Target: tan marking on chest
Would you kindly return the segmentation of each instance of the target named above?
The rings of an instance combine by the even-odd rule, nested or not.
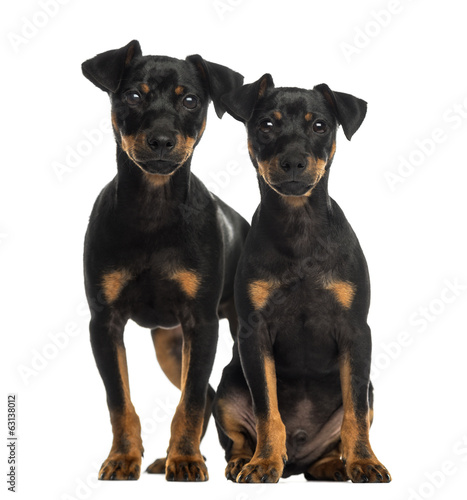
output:
[[[122,290],[128,282],[132,277],[131,273],[128,270],[122,269],[105,274],[102,279],[102,285],[104,294],[106,301],[110,304],[116,300],[119,296]]]
[[[250,299],[256,310],[263,308],[266,304],[272,292],[277,289],[278,285],[276,281],[270,280],[269,281],[263,280],[257,280],[250,283],[248,289]]]
[[[324,288],[332,292],[336,299],[341,305],[345,309],[349,309],[352,304],[356,289],[355,285],[349,282],[343,281],[332,281],[327,283]]]
[[[177,282],[185,294],[190,298],[194,298],[198,291],[201,283],[201,279],[199,275],[195,272],[184,269],[180,269],[175,271],[170,275],[170,279],[171,279]]]

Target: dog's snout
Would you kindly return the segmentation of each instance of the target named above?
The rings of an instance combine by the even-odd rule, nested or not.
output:
[[[176,138],[175,134],[166,132],[162,133],[157,133],[149,134],[147,138],[147,142],[150,148],[154,151],[160,154],[160,157],[163,158],[165,154],[166,154],[173,150],[176,145]]]
[[[280,160],[280,165],[282,169],[286,172],[291,174],[295,172],[299,173],[300,171],[304,170],[307,164],[307,160],[306,156],[297,154],[291,154],[283,156]]]

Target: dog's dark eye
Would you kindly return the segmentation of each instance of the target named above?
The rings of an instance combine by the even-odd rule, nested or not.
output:
[[[274,125],[272,121],[268,119],[264,119],[266,120],[261,121],[259,125],[259,127],[260,131],[266,134],[270,133],[274,127]]]
[[[124,96],[125,100],[130,106],[134,106],[140,103],[141,101],[141,95],[136,91],[131,90],[126,92],[125,92]]]
[[[198,98],[194,95],[190,94],[186,96],[185,96],[183,100],[183,105],[188,109],[195,109],[198,105]]]
[[[318,120],[317,121],[313,123],[313,131],[318,134],[322,134],[326,132],[328,127],[326,123],[322,121]]]

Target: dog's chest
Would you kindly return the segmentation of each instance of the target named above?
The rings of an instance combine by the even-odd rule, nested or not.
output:
[[[337,370],[337,347],[336,336],[338,331],[348,320],[347,302],[353,292],[345,282],[328,274],[309,269],[309,272],[296,273],[288,276],[284,274],[280,275],[281,281],[277,280],[275,289],[270,292],[268,299],[261,309],[261,317],[265,324],[273,342],[276,366],[282,377],[288,380],[314,378]]]
[[[348,309],[343,305],[346,282],[331,272],[323,271],[320,266],[303,263],[293,268],[288,269],[279,273],[269,281],[271,284],[267,307],[263,308],[268,311],[267,316],[274,318],[274,322],[300,323],[305,326],[312,320],[321,322],[330,321]],[[353,292],[349,289],[349,295]]]
[[[180,323],[182,317],[186,315],[187,308],[196,298],[202,285],[202,278],[196,267],[185,262],[178,253],[172,252],[168,256],[166,251],[164,255],[154,254],[146,261],[144,266],[137,267],[129,272],[131,277],[122,292],[122,301],[127,304],[131,318],[141,326],[151,328],[161,327],[166,328],[172,328]]]

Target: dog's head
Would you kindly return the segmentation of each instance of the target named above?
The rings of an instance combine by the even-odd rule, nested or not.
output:
[[[251,159],[259,174],[270,187],[283,196],[309,196],[331,165],[335,150],[336,131],[340,123],[348,141],[359,128],[365,116],[367,107],[365,101],[344,93],[334,92],[325,84],[318,85],[311,90],[292,88],[275,88],[272,78],[269,74],[265,74],[258,81],[241,87],[222,97],[222,101],[228,113],[238,120],[246,124],[248,136],[248,147]]]
[[[82,63],[83,74],[95,85],[109,94],[112,107],[112,122],[117,142],[132,161],[146,173],[170,176],[190,158],[204,131],[209,101],[213,101],[217,115],[221,118],[225,111],[220,99],[221,95],[242,86],[243,76],[226,67],[206,61],[199,55],[190,56],[183,60],[160,56],[143,56],[138,41],[133,41],[124,47],[102,53]]]

